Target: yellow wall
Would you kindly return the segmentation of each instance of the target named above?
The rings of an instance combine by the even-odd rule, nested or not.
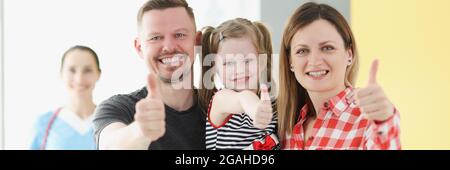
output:
[[[385,91],[400,111],[401,121],[401,140],[404,149],[450,149],[450,0],[351,0],[351,18],[352,28],[356,37],[360,52],[361,66],[357,85],[364,86],[367,79],[371,61],[375,58],[380,58],[380,65],[378,75],[379,83],[384,87]]]

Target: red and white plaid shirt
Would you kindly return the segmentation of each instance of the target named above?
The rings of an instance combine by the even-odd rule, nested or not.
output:
[[[308,108],[306,105],[301,109],[299,119],[294,127],[292,134],[287,134],[286,139],[282,143],[282,148],[288,150],[309,150],[348,149],[352,150],[401,149],[399,135],[400,128],[399,123],[399,113],[395,110],[393,116],[384,122],[378,122],[370,121],[362,116],[359,108],[354,104],[347,101],[345,97],[353,90],[349,87],[325,103],[323,108],[318,112],[316,122],[314,123],[311,137],[305,142],[304,139],[304,130],[302,125],[306,119],[307,110]]]

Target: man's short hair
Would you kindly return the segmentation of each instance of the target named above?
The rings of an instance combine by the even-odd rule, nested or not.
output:
[[[140,28],[142,23],[144,13],[149,11],[152,10],[161,10],[169,8],[183,7],[186,11],[194,23],[194,27],[195,25],[195,17],[192,9],[185,0],[149,0],[141,7],[138,13],[137,19],[138,23],[138,28]]]

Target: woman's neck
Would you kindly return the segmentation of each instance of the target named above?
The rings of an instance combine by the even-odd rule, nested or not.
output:
[[[93,103],[92,96],[93,95],[87,95],[85,96],[72,96],[67,106],[68,108],[69,109],[75,113],[76,113],[77,116],[84,120],[85,119],[86,119],[92,115],[96,107],[97,106]]]
[[[311,104],[312,103],[315,110],[315,113],[319,113],[320,109],[322,108],[324,103],[328,101],[330,99],[338,94],[346,88],[345,85],[342,85],[330,90],[324,91],[312,91],[308,90],[308,94],[311,100]]]

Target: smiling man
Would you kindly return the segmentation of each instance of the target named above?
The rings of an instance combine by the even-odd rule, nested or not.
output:
[[[196,98],[197,91],[193,89],[191,68],[194,60],[195,45],[199,43],[201,38],[201,33],[196,31],[195,18],[192,10],[185,0],[150,0],[143,5],[138,14],[138,35],[134,43],[136,51],[148,68],[150,73],[147,77],[147,86],[130,94],[116,95],[101,103],[96,109],[94,122],[97,144],[99,149],[145,149],[156,150],[177,149],[201,150],[205,149],[205,123],[206,117],[199,105]],[[180,88],[179,84],[188,84],[188,88]]]

